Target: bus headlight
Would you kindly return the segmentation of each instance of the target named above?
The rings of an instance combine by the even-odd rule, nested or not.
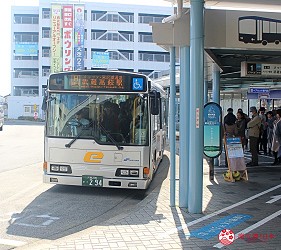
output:
[[[68,172],[68,167],[70,166],[60,166],[59,171],[62,172]]]
[[[139,176],[139,170],[130,170],[130,176]]]
[[[51,172],[59,172],[60,165],[59,167],[59,165],[55,165],[51,164],[50,169]]]
[[[121,169],[120,171],[120,175],[123,176],[129,176],[129,170],[127,169]]]
[[[116,171],[115,176],[130,177],[139,177],[139,170],[137,169],[124,169],[118,168]]]
[[[63,173],[72,173],[72,170],[70,166],[68,165],[63,165],[51,164],[50,167],[50,172]]]

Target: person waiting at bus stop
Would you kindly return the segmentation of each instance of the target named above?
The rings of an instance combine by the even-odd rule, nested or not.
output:
[[[233,113],[233,109],[232,108],[228,108],[227,111],[228,112],[226,116],[224,118],[224,133],[226,137],[233,137],[238,135],[238,131],[236,123],[236,117]]]
[[[270,165],[274,165],[273,166],[281,163],[280,151],[281,133],[281,109],[278,109],[276,112],[276,118],[273,123],[272,138],[271,145],[271,149],[273,153],[274,158],[274,162]]]
[[[238,131],[236,121],[236,117],[233,113],[233,109],[232,108],[228,108],[227,111],[228,112],[224,118],[223,124],[223,128],[225,140],[230,137],[234,137],[238,135]],[[225,152],[225,163],[227,167],[228,165],[228,163],[226,155],[226,149]]]
[[[249,130],[250,150],[252,157],[251,163],[250,161],[249,163],[248,161],[247,166],[258,166],[258,144],[260,132],[261,123],[261,119],[258,114],[257,109],[255,106],[251,106],[253,107],[250,107],[250,111],[252,114],[252,119],[247,123],[247,127]]]

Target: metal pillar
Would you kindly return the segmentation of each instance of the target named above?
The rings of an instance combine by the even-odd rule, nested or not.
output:
[[[176,186],[175,182],[176,176],[176,162],[175,158],[176,154],[176,136],[175,121],[176,109],[175,105],[176,93],[176,83],[175,62],[175,48],[174,46],[170,48],[170,111],[169,128],[170,150],[170,168],[171,166],[170,173],[170,206],[174,207],[175,205],[175,192]]]
[[[203,116],[204,88],[203,90],[204,82],[204,0],[190,0],[190,54],[191,52],[190,61],[190,113],[189,111],[190,119],[189,161],[188,196],[188,209],[190,213],[202,213],[203,180]]]
[[[213,64],[212,74],[213,82],[212,86],[213,98],[213,102],[214,102],[220,105],[220,71],[219,67],[215,64]]]
[[[215,64],[213,64],[212,73],[213,82],[212,86],[213,98],[213,102],[214,102],[220,105],[220,71],[219,67]],[[214,166],[219,166],[219,158],[215,158],[214,161]]]
[[[189,132],[189,116],[188,111],[190,96],[190,47],[181,47],[180,50],[180,110],[180,148],[179,152],[180,156],[179,173],[179,206],[184,208],[188,207],[188,163],[189,153],[188,149],[189,137],[188,130]]]

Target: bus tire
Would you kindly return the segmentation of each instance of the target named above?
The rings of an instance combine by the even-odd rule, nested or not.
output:
[[[278,45],[280,41],[279,40],[275,40],[275,44]]]
[[[263,40],[262,43],[262,45],[265,45],[263,46],[267,45],[268,42],[265,40]]]

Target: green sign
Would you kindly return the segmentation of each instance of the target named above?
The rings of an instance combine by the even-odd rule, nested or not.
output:
[[[222,112],[221,108],[218,104],[213,102],[208,102],[210,103],[205,104],[204,109],[204,153],[207,157],[214,158],[218,157],[221,153],[222,149],[221,136],[221,128]]]

